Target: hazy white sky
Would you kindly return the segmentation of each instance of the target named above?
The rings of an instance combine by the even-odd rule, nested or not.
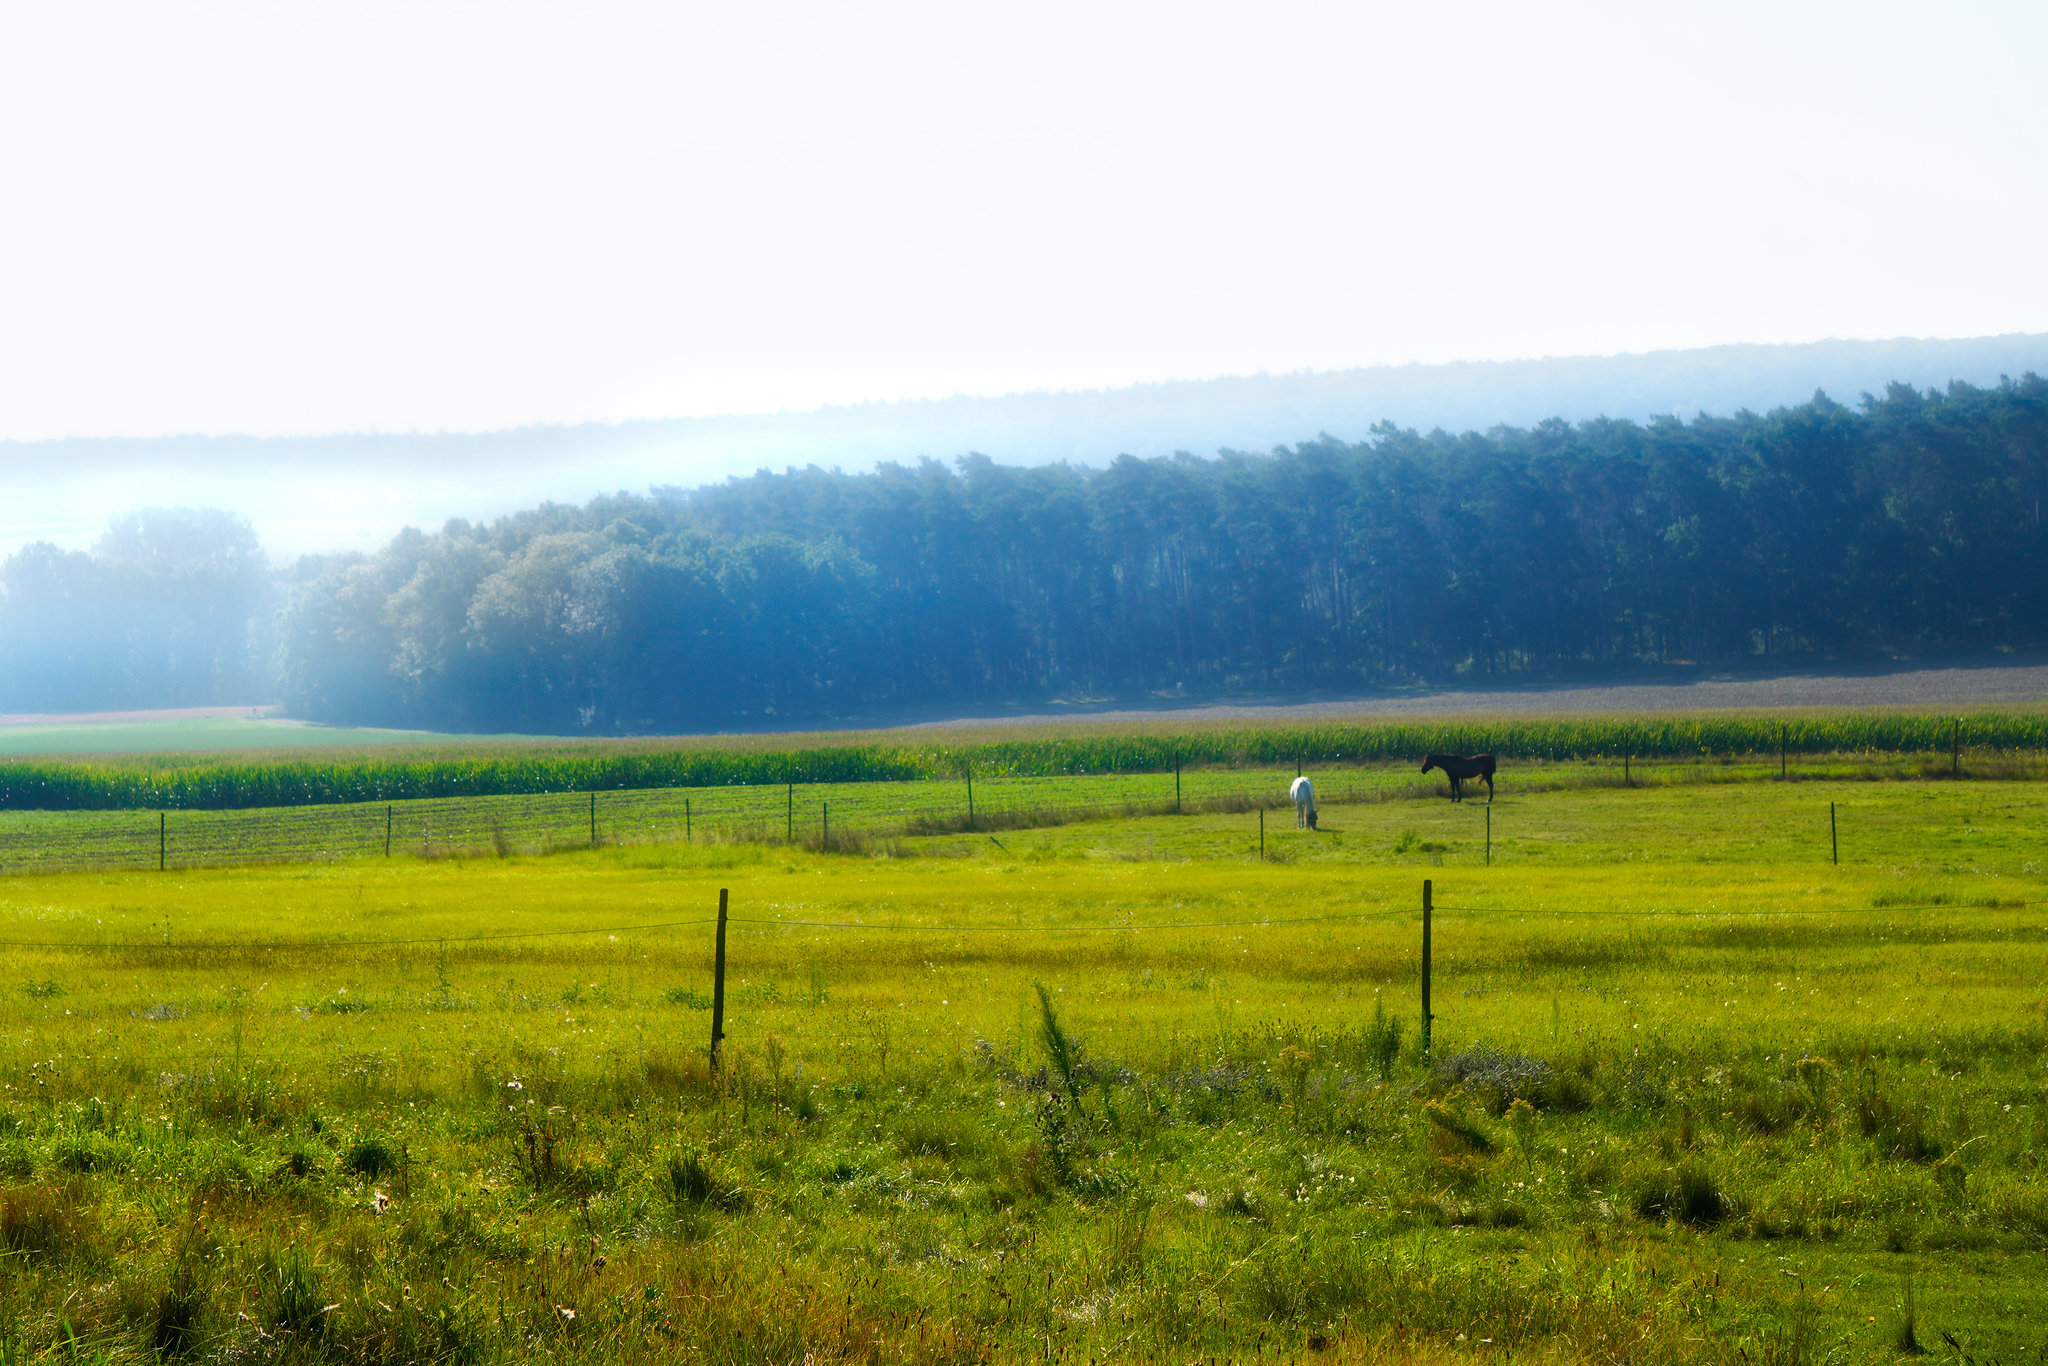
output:
[[[2048,330],[2048,4],[1284,5],[827,5],[369,4],[10,4],[0,11],[0,436],[479,429],[1396,362],[1609,352],[1717,343]]]

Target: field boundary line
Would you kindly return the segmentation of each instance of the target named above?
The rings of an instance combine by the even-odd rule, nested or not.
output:
[[[1944,903],[1921,903],[1883,906],[1811,907],[1788,907],[1768,910],[1714,911],[1621,910],[1589,911],[1582,908],[1569,909],[1552,906],[1523,907],[1449,906],[1437,904],[1433,910],[1492,915],[1516,915],[1536,913],[1564,915],[1600,915],[1658,918],[1722,919],[1744,917],[1856,914],[1874,914],[1891,911],[1941,910],[1964,911],[2012,910],[2048,904],[2048,899],[2008,900],[1995,905]]]
[[[1319,916],[1263,918],[1259,919],[1194,922],[1168,922],[1144,924],[1028,925],[969,925],[838,922],[822,922],[730,917],[728,923],[815,928],[906,931],[1042,933],[1059,932],[1111,932],[1209,928],[1255,928],[1279,925],[1348,921],[1410,914],[1404,909],[1383,908],[1377,910]]]
[[[140,950],[275,950],[405,946],[409,945],[469,943],[600,934],[620,934],[715,923],[716,916],[622,926],[602,926],[583,929],[510,932],[475,935],[434,935],[414,937],[370,938],[339,940],[198,941],[188,942],[116,942],[0,941],[0,949],[23,948],[127,951]]]
[[[336,940],[279,940],[160,942],[103,942],[0,940],[0,948],[87,951],[271,951],[364,948],[495,942],[603,934],[618,935],[717,923],[714,916],[617,926],[457,935],[360,938]],[[1133,933],[1172,930],[1254,928],[1348,922],[1415,915],[1411,908],[1386,908],[1326,915],[1230,920],[1111,924],[986,925],[832,922],[729,916],[729,924],[773,927],[944,933]],[[1992,906],[1927,903],[1880,907],[1786,908],[1771,910],[1695,912],[1646,910],[1591,911],[1550,907],[1435,906],[1436,912],[1505,916],[1543,914],[1701,920],[1876,913],[1913,910],[1996,910],[2048,905],[2048,899],[2029,899]]]

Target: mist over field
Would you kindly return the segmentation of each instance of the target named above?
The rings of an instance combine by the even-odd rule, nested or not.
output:
[[[334,724],[493,733],[646,734],[773,728],[1086,703],[1342,694],[1364,688],[1542,683],[1651,667],[1779,667],[2005,653],[2048,645],[2048,382],[2032,374],[1991,387],[1890,385],[1852,408],[1822,395],[1766,414],[1544,423],[1454,435],[1381,424],[1357,442],[1324,436],[1258,454],[1120,456],[1106,465],[1005,463],[984,455],[881,465],[866,474],[810,467],[407,529],[377,547],[267,563],[253,527],[228,511],[157,510],[123,516],[86,552],[36,542],[0,563],[0,713],[281,703],[289,716]]]
[[[1418,430],[1479,431],[1544,422],[1756,413],[1803,402],[1820,390],[1847,404],[1898,381],[1926,390],[1961,381],[1982,387],[2048,369],[2048,333],[1958,340],[1831,341],[1800,345],[1737,345],[1642,354],[1463,364],[1393,366],[1142,385],[1124,388],[824,407],[808,411],[463,433],[361,433],[314,437],[184,437],[0,441],[0,471],[9,495],[0,506],[0,552],[43,540],[69,550],[88,550],[112,516],[146,506],[217,506],[251,523],[267,553],[282,563],[304,553],[374,552],[407,525],[432,529],[453,516],[483,522],[548,502],[582,503],[598,495],[703,484],[788,466],[866,471],[880,463],[981,453],[1005,464],[1071,463],[1100,468],[1117,457],[1269,450],[1322,435],[1360,442],[1383,422]]]

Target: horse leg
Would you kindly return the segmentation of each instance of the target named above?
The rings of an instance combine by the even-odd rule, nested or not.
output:
[[[1489,804],[1491,804],[1494,798],[1494,779],[1493,774],[1488,773],[1483,775],[1489,790]]]

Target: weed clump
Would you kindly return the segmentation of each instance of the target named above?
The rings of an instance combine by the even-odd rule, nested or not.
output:
[[[1720,1224],[1732,1211],[1731,1205],[1703,1163],[1688,1161],[1649,1177],[1638,1185],[1634,1198],[1634,1209],[1641,1218],[1672,1221],[1698,1228],[1708,1228]]]
[[[404,1164],[404,1152],[381,1137],[370,1136],[359,1140],[349,1148],[343,1157],[341,1165],[344,1171],[368,1180],[375,1180],[400,1169]]]
[[[1484,1155],[1494,1153],[1498,1146],[1495,1140],[1471,1117],[1439,1101],[1432,1101],[1423,1105],[1423,1111],[1443,1144],[1454,1144],[1472,1152]]]
[[[328,1313],[332,1307],[326,1300],[314,1261],[296,1242],[281,1250],[273,1248],[266,1251],[260,1264],[260,1278],[264,1293],[264,1309],[273,1335],[311,1344],[323,1337]]]
[[[720,1180],[699,1154],[692,1152],[685,1155],[670,1155],[663,1171],[662,1193],[679,1212],[710,1208],[729,1213],[742,1212],[751,1204],[743,1187]]]
[[[47,1184],[15,1188],[0,1194],[0,1246],[28,1257],[69,1255],[83,1250],[89,1240],[90,1224],[85,1212],[60,1189]]]
[[[1382,1083],[1391,1080],[1394,1065],[1399,1055],[1403,1029],[1401,1020],[1386,1013],[1383,1000],[1375,994],[1373,1015],[1365,1031],[1363,1042],[1363,1050],[1367,1059],[1373,1064]]]
[[[1946,1152],[1944,1146],[1927,1131],[1925,1114],[1917,1108],[1896,1105],[1873,1088],[1859,1096],[1856,1108],[1857,1125],[1863,1136],[1871,1141],[1877,1155],[1888,1160],[1927,1164],[1940,1161]]]
[[[104,1134],[93,1132],[74,1132],[61,1135],[52,1143],[51,1162],[61,1170],[82,1173],[124,1170],[129,1164],[132,1155],[126,1145]]]
[[[1589,1108],[1591,1101],[1580,1079],[1561,1073],[1544,1060],[1482,1043],[1438,1061],[1433,1078],[1444,1087],[1459,1086],[1481,1098],[1487,1112],[1498,1118],[1520,1101],[1536,1109],[1582,1111]]]
[[[149,1343],[161,1360],[180,1360],[192,1354],[199,1344],[199,1328],[205,1305],[204,1290],[191,1264],[180,1264],[170,1280],[154,1297],[148,1315]]]

